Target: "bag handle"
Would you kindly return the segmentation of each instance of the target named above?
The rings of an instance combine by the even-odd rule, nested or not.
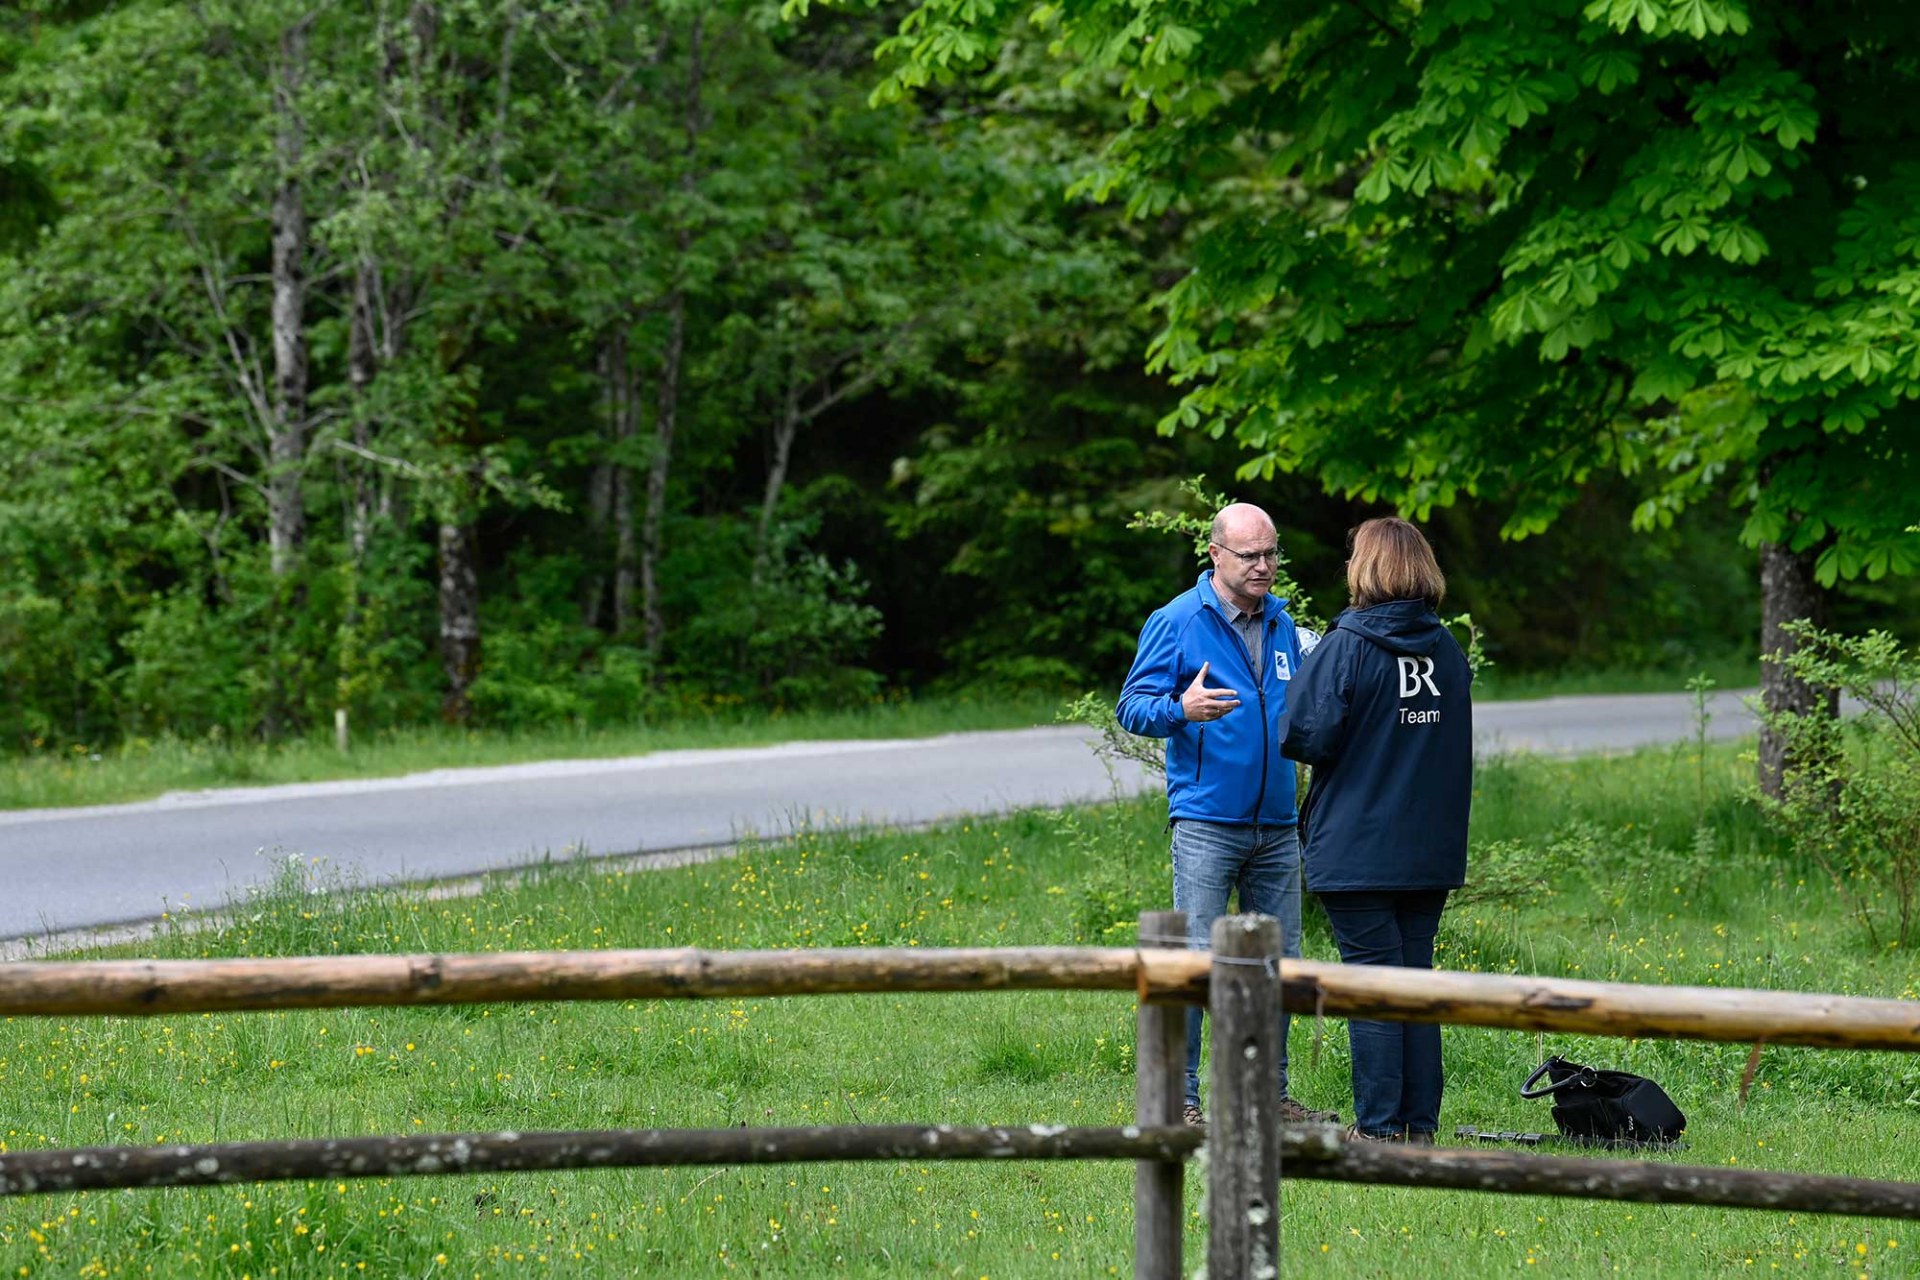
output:
[[[1531,1088],[1556,1063],[1567,1066],[1572,1066],[1556,1055],[1544,1062],[1529,1076],[1520,1089],[1520,1096],[1525,1099],[1532,1099],[1550,1095],[1566,1089],[1578,1086],[1590,1086],[1597,1080],[1593,1069],[1583,1066],[1577,1068],[1575,1073],[1564,1081],[1552,1082],[1538,1089]]]

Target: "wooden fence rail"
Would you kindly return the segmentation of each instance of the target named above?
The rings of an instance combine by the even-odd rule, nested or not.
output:
[[[0,1196],[168,1186],[197,1186],[289,1180],[470,1174],[574,1169],[847,1161],[1134,1159],[1160,1162],[1185,1160],[1203,1144],[1200,1132],[1181,1126],[1156,1128],[986,1127],[879,1125],[805,1128],[748,1128],[475,1133],[339,1139],[308,1139],[139,1147],[122,1145],[0,1154]]]
[[[1606,1158],[1550,1156],[1468,1148],[1406,1147],[1345,1141],[1331,1126],[1295,1126],[1281,1131],[1282,1158],[1290,1178],[1651,1203],[1663,1203],[1908,1219],[1920,1218],[1920,1184],[1823,1175]]]
[[[1002,990],[1138,990],[1145,952],[1129,948],[1016,947],[959,949],[836,948],[782,951],[626,950],[334,956],[163,961],[21,962],[0,964],[0,1016],[156,1015],[198,1012],[363,1006],[445,1005],[489,1002],[655,999],[734,999],[764,996]]]
[[[1332,964],[1288,959],[1282,963],[1283,997],[1289,1010],[1350,1017],[1429,1022],[1621,1037],[1661,1038],[1920,1052],[1920,1002],[1901,1000],[1715,987],[1663,986]]]
[[[379,1178],[608,1168],[872,1161],[1128,1159],[1178,1168],[1202,1147],[1202,1132],[1183,1126],[1094,1128],[877,1125],[857,1126],[477,1133],[83,1148],[0,1154],[0,1196],[313,1179]],[[1606,1159],[1544,1156],[1464,1148],[1411,1148],[1349,1143],[1331,1126],[1282,1126],[1277,1149],[1290,1178],[1614,1200],[1920,1219],[1920,1185],[1821,1175]],[[1137,1274],[1178,1274],[1172,1269],[1137,1269]]]
[[[825,949],[778,951],[633,950],[164,961],[26,962],[0,964],[0,1016],[160,1015],[193,1012],[524,1001],[736,998],[791,995],[1009,990],[1129,990],[1147,1004],[1208,1004],[1211,954],[1170,949],[1032,947],[995,949]],[[1587,1034],[1920,1052],[1920,1004],[1911,1001],[1711,987],[1674,987],[1281,960],[1281,998],[1293,1012]]]

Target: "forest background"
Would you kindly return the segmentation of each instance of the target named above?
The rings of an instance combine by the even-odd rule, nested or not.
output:
[[[1180,484],[1195,474],[1274,513],[1296,578],[1321,602],[1338,601],[1345,529],[1396,506],[1420,518],[1502,673],[1632,668],[1684,674],[1758,653],[1761,546],[1782,536],[1742,458],[1649,448],[1640,466],[1569,464],[1544,504],[1536,477],[1512,470],[1438,481],[1406,457],[1297,454],[1193,412],[1206,353],[1235,344],[1230,322],[1194,337],[1180,291],[1221,266],[1221,231],[1257,208],[1262,156],[1218,148],[1175,189],[1112,202],[1145,58],[1088,59],[1065,42],[1004,32],[975,76],[922,79],[877,108],[875,54],[906,10],[790,11],[756,0],[29,1],[0,16],[0,751],[68,751],[157,736],[282,739],[329,731],[339,707],[362,729],[424,723],[603,726],[725,712],[851,705],[916,693],[1046,697],[1118,685],[1142,619],[1198,571],[1186,539],[1126,529],[1135,511],[1193,509]],[[1824,566],[1834,625],[1915,627],[1915,585],[1884,555]],[[1304,331],[1315,350],[1343,336],[1320,309],[1406,302],[1393,283],[1325,277],[1334,299],[1295,294],[1240,305],[1242,332]],[[1444,416],[1453,432],[1551,440],[1557,419],[1537,402],[1466,386],[1451,403],[1367,409]],[[1611,429],[1677,438],[1682,385],[1616,404]],[[1357,375],[1391,393],[1400,362],[1432,365],[1419,336],[1384,327]],[[1388,153],[1375,200],[1432,198]],[[1299,201],[1343,218],[1364,166]],[[1565,334],[1512,351],[1541,369],[1566,362]]]

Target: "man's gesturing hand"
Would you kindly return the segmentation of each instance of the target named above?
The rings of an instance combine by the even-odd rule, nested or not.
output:
[[[1234,689],[1205,689],[1204,684],[1210,664],[1204,663],[1181,697],[1183,712],[1188,720],[1201,723],[1219,719],[1241,705]]]

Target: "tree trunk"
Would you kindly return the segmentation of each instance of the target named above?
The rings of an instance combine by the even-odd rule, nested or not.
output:
[[[300,175],[304,138],[297,100],[307,58],[307,19],[301,19],[283,29],[274,92],[276,119],[275,148],[280,180],[272,204],[271,274],[272,286],[271,320],[274,367],[273,421],[270,425],[268,490],[270,570],[276,577],[286,574],[295,566],[306,532],[302,489],[308,408],[308,352],[304,330],[305,267],[308,233]]]
[[[654,446],[649,464],[639,563],[644,648],[651,658],[659,658],[665,631],[658,577],[671,450],[676,427],[684,349],[686,297],[684,283],[677,283],[666,299],[667,332],[657,396]],[[684,138],[679,185],[683,193],[691,194],[697,185],[694,163],[699,141],[708,121],[703,110],[704,36],[702,14],[696,6],[690,25],[682,122]],[[677,235],[678,259],[684,262],[692,245],[693,228],[682,224]]]
[[[1783,544],[1770,542],[1761,546],[1762,627],[1761,650],[1763,657],[1761,672],[1763,706],[1771,713],[1838,715],[1838,692],[1794,679],[1780,663],[1766,660],[1768,655],[1791,652],[1798,646],[1783,628],[1788,622],[1804,619],[1823,627],[1827,621],[1827,593],[1817,584],[1814,574],[1817,551],[1793,552]],[[1758,781],[1764,795],[1779,798],[1785,774],[1793,765],[1783,736],[1763,726],[1759,752]]]
[[[425,85],[437,41],[438,17],[435,4],[430,0],[414,0],[409,11],[409,25],[412,38],[412,47],[408,52],[411,74],[416,85]]]
[[[610,342],[603,343],[597,362],[602,390],[602,412],[600,426],[600,459],[595,462],[587,479],[585,509],[587,529],[587,570],[581,585],[581,622],[586,628],[599,628],[609,581],[602,560],[612,503],[614,460],[607,455],[617,416],[610,370]]]
[[[629,634],[634,620],[637,562],[632,446],[638,430],[639,404],[624,322],[617,340],[617,359],[611,367],[613,398],[613,452],[610,500],[614,534],[613,613],[615,633]]]
[[[646,496],[640,542],[639,572],[642,604],[644,646],[649,655],[658,658],[664,636],[664,619],[658,583],[658,566],[662,551],[662,530],[673,439],[677,418],[680,373],[684,348],[685,302],[683,291],[676,289],[667,302],[668,333],[663,358],[656,416],[654,447],[648,470]]]
[[[360,452],[350,462],[351,492],[350,540],[353,563],[357,566],[364,562],[369,545],[373,506],[373,478],[366,455],[371,448],[373,431],[367,398],[378,367],[374,325],[376,278],[373,263],[363,258],[355,270],[348,345],[348,378],[351,395],[353,443]]]
[[[800,391],[796,376],[790,372],[781,415],[774,429],[769,467],[757,524],[752,578],[756,586],[763,580],[770,556],[770,532],[789,469],[792,449],[802,419],[799,401]]]
[[[443,519],[438,528],[440,640],[445,686],[441,718],[449,724],[463,724],[471,720],[471,687],[480,669],[481,647],[476,533],[471,524]]]

